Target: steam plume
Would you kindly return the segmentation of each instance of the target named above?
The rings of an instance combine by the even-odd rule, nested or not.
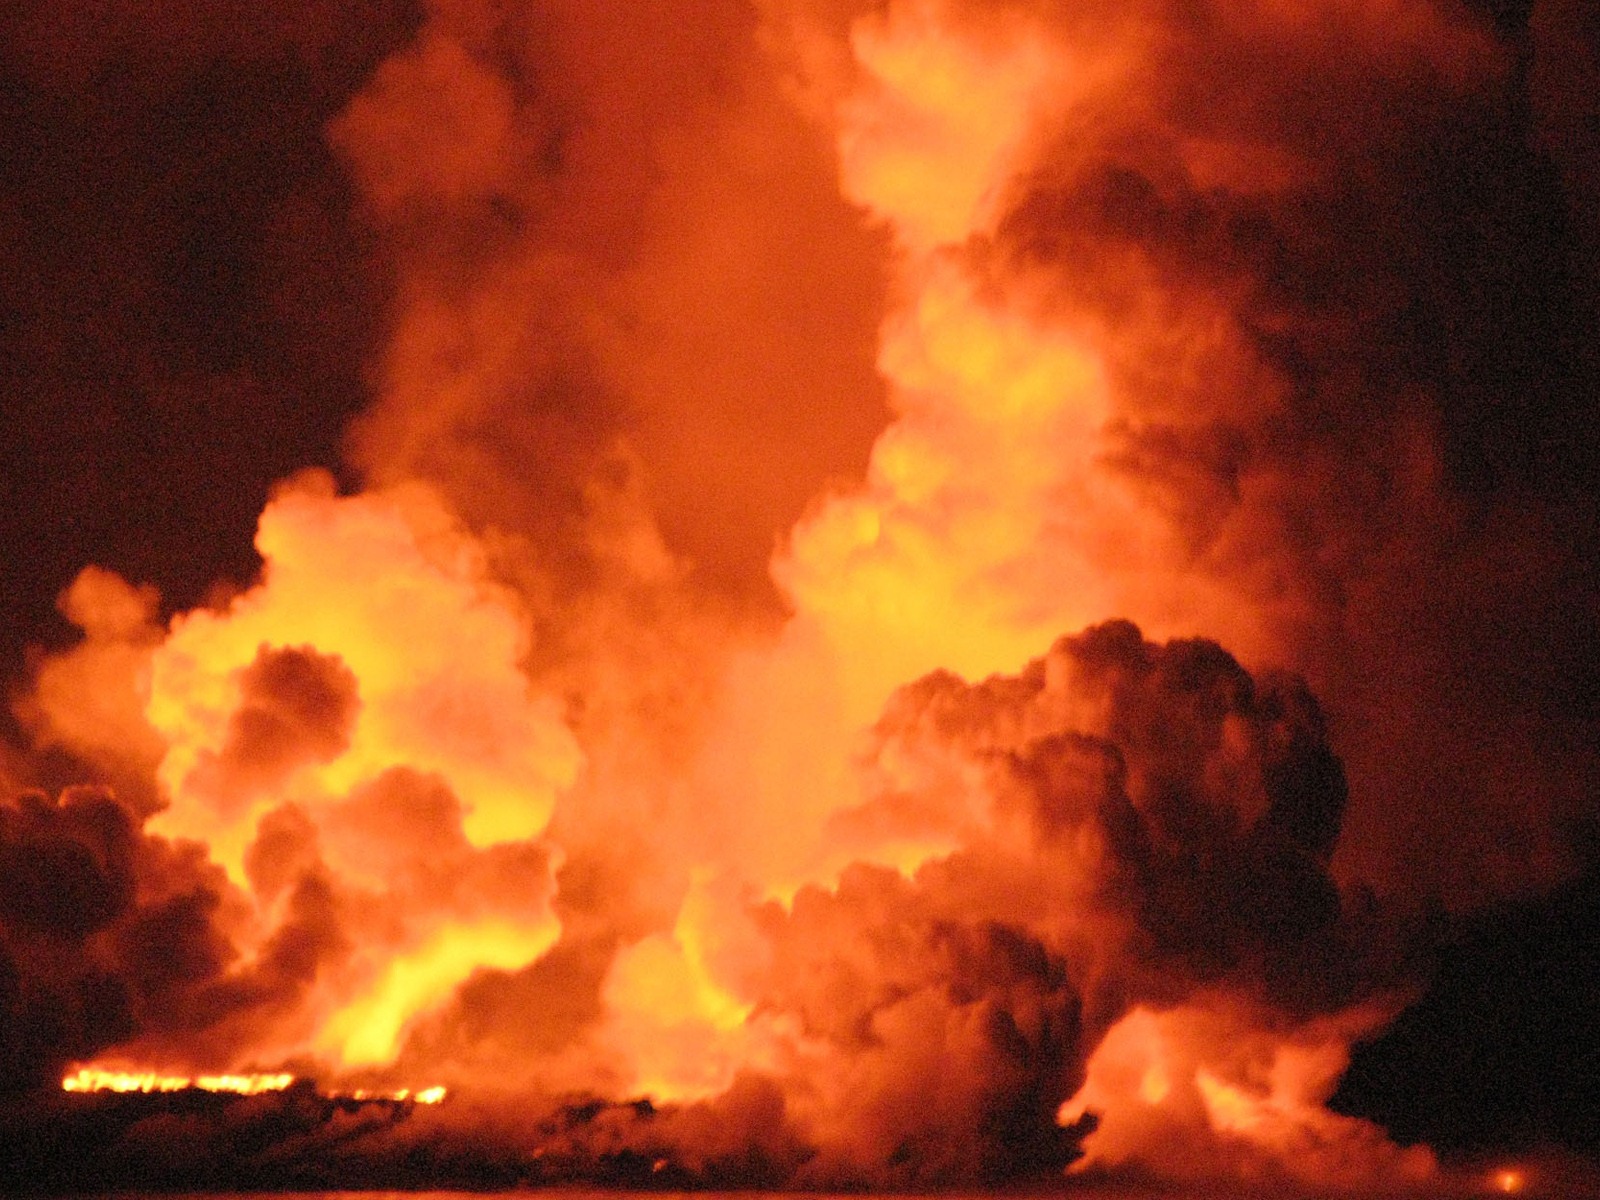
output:
[[[195,1070],[282,1067],[340,1087],[448,1085],[458,1105],[391,1121],[297,1092],[262,1100],[251,1179],[314,1184],[346,1168],[406,1183],[402,1163],[482,1162],[485,1180],[918,1187],[1054,1178],[1070,1168],[1319,1187],[1408,1187],[1430,1176],[1433,1156],[1324,1108],[1357,1040],[1378,1031],[1417,991],[1422,902],[1458,905],[1560,876],[1563,823],[1581,815],[1592,713],[1535,705],[1510,682],[1580,676],[1581,638],[1538,635],[1596,593],[1550,531],[1592,529],[1592,505],[1463,486],[1457,342],[1489,324],[1447,276],[1454,239],[1497,248],[1446,207],[1449,137],[1502,120],[1516,55],[1491,22],[1452,2],[1010,4],[981,0],[509,6],[440,0],[327,128],[394,271],[375,400],[348,435],[359,492],[313,470],[284,482],[259,519],[260,577],[163,623],[156,594],[91,566],[61,600],[84,640],[39,662],[15,710],[37,748],[67,751],[115,788],[21,797],[0,810],[0,1049],[29,1086],[91,1059]],[[110,1161],[161,1136],[136,1122]]]

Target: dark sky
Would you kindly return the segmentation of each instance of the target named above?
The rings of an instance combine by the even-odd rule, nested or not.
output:
[[[160,9],[148,24],[139,6],[10,8],[0,69],[0,117],[6,165],[0,200],[6,269],[0,283],[5,399],[2,610],[5,673],[15,676],[23,644],[60,639],[53,598],[82,566],[93,561],[159,586],[175,607],[194,604],[215,578],[248,579],[255,567],[249,540],[269,483],[304,464],[339,465],[339,431],[364,402],[363,372],[382,322],[383,277],[370,234],[353,216],[351,192],[322,135],[322,127],[418,19],[402,5],[343,6],[301,39],[287,10],[281,30],[251,15],[251,6],[216,6],[210,26],[178,37],[181,6]]]
[[[399,272],[417,263],[416,232],[370,211],[326,131],[384,59],[411,41],[425,15],[401,0],[261,6],[237,0],[207,5],[67,2],[5,8],[0,25],[0,680],[19,687],[31,646],[60,647],[72,632],[55,611],[56,596],[90,562],[159,588],[168,612],[196,605],[219,580],[247,582],[258,565],[249,541],[270,484],[304,465],[327,466],[352,488],[374,468],[345,451],[348,422],[374,402]],[[1458,912],[1434,911],[1436,990],[1383,1040],[1361,1052],[1339,1103],[1452,1152],[1502,1151],[1546,1140],[1599,1155],[1600,1005],[1600,794],[1581,772],[1600,724],[1600,587],[1600,8],[1577,0],[1474,3],[1517,63],[1504,90],[1446,123],[1395,168],[1407,208],[1381,253],[1398,257],[1411,286],[1372,359],[1433,398],[1448,492],[1462,517],[1453,537],[1490,542],[1507,527],[1494,579],[1522,579],[1527,589],[1475,600],[1471,587],[1443,597],[1430,619],[1451,652],[1462,627],[1460,662],[1495,662],[1460,674],[1517,697],[1480,711],[1519,714],[1562,793],[1564,872]],[[669,543],[700,560],[711,587],[773,604],[762,571],[766,552],[821,480],[857,470],[883,417],[880,397],[866,384],[824,432],[795,432],[795,480],[769,485],[789,433],[745,430],[728,401],[725,444],[772,454],[750,478],[702,501],[721,514],[758,514],[719,541],[674,514],[702,481],[664,402],[644,420]],[[559,455],[589,456],[588,427],[613,419],[606,401],[544,392],[520,438],[560,441]],[[863,272],[838,303],[865,344],[882,283]],[[31,762],[9,722],[20,783],[73,783],[74,763]],[[1317,432],[1358,445],[1368,415],[1331,403]],[[563,236],[604,240],[606,191],[596,189],[584,229]],[[1463,703],[1442,746],[1472,743],[1478,709]],[[732,364],[724,391],[734,398],[763,370],[794,372]],[[868,375],[867,354],[853,345],[839,374]],[[858,231],[847,249],[882,252],[874,234]],[[817,202],[803,220],[844,221]],[[1291,285],[1311,295],[1323,282],[1305,276]],[[695,72],[693,57],[658,68]],[[1449,605],[1476,606],[1454,622]]]

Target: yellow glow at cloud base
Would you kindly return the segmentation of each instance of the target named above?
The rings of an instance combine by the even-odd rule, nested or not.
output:
[[[336,1012],[324,1023],[318,1039],[319,1048],[331,1053],[345,1066],[382,1064],[393,1059],[407,1023],[443,1003],[473,974],[481,969],[515,970],[533,962],[557,941],[561,925],[552,917],[541,923],[523,926],[496,920],[472,927],[448,926],[420,950],[391,959],[373,991]]]
[[[1416,1182],[1431,1176],[1437,1165],[1425,1147],[1397,1148],[1374,1126],[1324,1108],[1346,1066],[1353,1033],[1381,1019],[1359,1009],[1275,1032],[1231,1001],[1218,997],[1160,1011],[1138,1006],[1111,1028],[1089,1060],[1086,1080],[1079,1092],[1062,1105],[1057,1120],[1067,1125],[1094,1111],[1101,1121],[1083,1144],[1087,1155],[1073,1169],[1141,1164],[1171,1175],[1203,1178],[1233,1175],[1243,1163],[1256,1170],[1272,1163],[1308,1185],[1336,1183],[1353,1188],[1368,1180],[1376,1163],[1389,1178]]]

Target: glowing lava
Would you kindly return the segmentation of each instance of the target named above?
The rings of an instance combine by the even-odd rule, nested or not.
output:
[[[82,1067],[62,1080],[62,1089],[69,1092],[168,1093],[194,1089],[211,1092],[251,1095],[285,1090],[295,1082],[295,1076],[287,1073],[202,1075],[198,1076],[168,1075],[155,1072],[123,1072],[90,1067]]]
[[[149,1071],[126,1071],[92,1067],[81,1067],[61,1080],[61,1090],[73,1093],[174,1093],[191,1090],[247,1096],[284,1091],[297,1081],[292,1073],[251,1073],[190,1076]],[[437,1085],[419,1089],[402,1088],[386,1090],[362,1088],[319,1092],[327,1098],[366,1101],[408,1102],[426,1105],[438,1105],[449,1095],[445,1087]]]
[[[354,1089],[349,1091],[325,1093],[332,1098],[362,1101],[374,1101],[409,1102],[426,1105],[435,1105],[441,1103],[449,1093],[444,1086],[433,1086],[415,1091],[405,1088],[390,1090]]]
[[[1498,1171],[1494,1177],[1494,1185],[1496,1189],[1505,1194],[1514,1194],[1523,1191],[1526,1186],[1526,1177],[1521,1171],[1509,1168]]]

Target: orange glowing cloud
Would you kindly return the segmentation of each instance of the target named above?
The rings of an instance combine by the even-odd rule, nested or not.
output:
[[[85,641],[42,662],[20,711],[33,735],[144,781],[138,805],[77,794],[0,813],[7,863],[36,853],[116,901],[77,919],[0,879],[1,916],[88,979],[97,957],[124,966],[141,1020],[84,1040],[161,1072],[88,1064],[63,1087],[180,1087],[242,1065],[322,1070],[348,1094],[429,1102],[444,1085],[515,1107],[518,1152],[625,1157],[659,1172],[749,1159],[784,1186],[912,1188],[1058,1179],[1082,1151],[1081,1169],[1346,1187],[1428,1178],[1433,1156],[1326,1108],[1355,1040],[1379,1029],[1405,997],[1412,965],[1378,900],[1355,900],[1334,869],[1352,789],[1307,672],[1359,643],[1354,618],[1413,545],[1406,530],[1365,520],[1395,505],[1447,519],[1428,421],[1403,413],[1368,436],[1380,400],[1340,373],[1388,284],[1328,299],[1320,212],[1342,201],[1363,140],[1387,137],[1379,102],[1324,139],[1328,101],[1297,82],[1352,73],[1373,96],[1471,87],[1484,46],[1422,3],[1182,9],[905,0],[798,15],[789,3],[652,6],[638,18],[576,2],[523,8],[454,0],[429,6],[415,43],[386,62],[330,128],[398,275],[375,404],[350,435],[367,490],[345,496],[317,472],[284,483],[259,518],[257,580],[159,627],[155,595],[91,567],[61,601]],[[1335,714],[1382,746],[1409,748],[1375,688]],[[1365,447],[1357,482],[1302,424]],[[1267,103],[1233,81],[1269,63]]]
[[[1169,1176],[1226,1177],[1273,1175],[1300,1185],[1360,1187],[1382,1179],[1392,1185],[1416,1184],[1432,1176],[1437,1166],[1426,1147],[1398,1148],[1374,1125],[1330,1113],[1323,1107],[1347,1065],[1350,1041],[1389,1020],[1387,1012],[1356,1010],[1296,1026],[1284,1026],[1268,1014],[1246,1012],[1234,1001],[1202,997],[1170,1011],[1135,1008],[1110,1030],[1089,1060],[1084,1086],[1059,1111],[1064,1124],[1094,1112],[1099,1122],[1085,1142],[1086,1156],[1075,1169],[1091,1170],[1138,1164]]]
[[[260,584],[236,597],[220,612],[198,611],[180,619],[152,663],[148,719],[168,744],[159,775],[174,800],[155,827],[172,835],[204,838],[236,873],[261,812],[292,797],[313,806],[328,803],[397,766],[441,777],[462,803],[462,831],[477,847],[528,839],[544,829],[557,794],[572,783],[582,759],[552,700],[534,696],[518,668],[527,646],[514,599],[489,583],[479,554],[424,491],[340,500],[314,481],[283,491],[264,515],[258,545],[266,564]],[[338,664],[352,679],[350,730],[310,728],[319,716],[341,724],[348,718],[314,710],[299,720],[311,742],[275,792],[238,808],[229,797],[208,794],[217,772],[205,768],[239,744],[240,687],[265,647],[302,647]],[[306,684],[291,679],[303,701]]]
[[[228,918],[242,980],[292,955],[299,997],[284,1001],[258,1054],[311,1050],[339,1068],[388,1064],[413,1020],[441,1005],[476,971],[522,968],[552,946],[561,927],[549,908],[552,850],[538,844],[559,795],[574,784],[583,759],[554,699],[536,694],[520,667],[527,650],[526,625],[515,598],[487,576],[482,554],[424,488],[342,499],[318,476],[285,485],[263,515],[258,547],[265,561],[261,581],[213,608],[181,615],[158,646],[146,636],[131,649],[146,721],[163,746],[157,780],[168,803],[146,826],[155,835],[200,841],[242,894]],[[103,638],[145,619],[129,592],[87,576],[74,612],[96,597],[129,617]],[[101,663],[93,638],[55,672]],[[38,704],[48,712],[54,674],[46,673]],[[84,617],[98,631],[111,618]]]

